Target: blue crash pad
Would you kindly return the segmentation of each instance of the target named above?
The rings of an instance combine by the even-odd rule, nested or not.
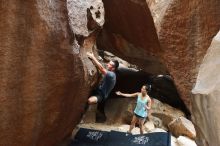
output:
[[[112,131],[109,134],[108,138],[106,142],[106,146],[171,146],[171,144],[170,140],[171,136],[170,133],[165,132],[161,132],[149,133],[141,135],[136,135],[126,134],[122,132]]]
[[[104,131],[94,130],[90,129],[80,128],[76,135],[74,140],[71,142],[70,146],[103,146],[107,145],[105,143],[107,137],[109,133],[110,132]]]
[[[171,140],[170,142],[171,137],[170,133],[164,132],[149,133],[141,135],[135,135],[127,134],[122,132],[112,131],[109,132],[105,131],[100,131],[96,130],[88,129],[81,128],[77,133],[74,140],[72,142],[69,146],[171,146]]]

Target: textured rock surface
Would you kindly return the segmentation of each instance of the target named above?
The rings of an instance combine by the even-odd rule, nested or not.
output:
[[[167,11],[167,8],[168,10],[170,5],[172,1],[173,0],[146,0],[146,2],[147,2],[153,18],[154,18],[154,23],[156,27],[157,32],[160,32],[160,27],[163,22],[162,22],[165,15]]]
[[[67,0],[68,15],[69,15],[70,20],[70,24],[72,29],[75,34],[87,36],[90,34],[88,29],[87,26],[88,21],[87,16],[87,9],[89,9],[92,15],[93,20],[96,21],[101,27],[104,23],[104,9],[103,4],[101,0],[82,0],[84,1],[76,0]]]
[[[166,68],[162,65],[157,57],[161,51],[158,40],[155,27],[154,28],[154,23],[147,5],[146,1],[142,0],[103,0],[104,5],[106,14],[106,22],[104,26],[104,29],[97,40],[97,44],[100,49],[104,49],[109,51],[126,60],[137,65],[147,71],[153,73],[162,73],[166,72]]]
[[[172,136],[171,137],[171,146],[178,146],[176,137]]]
[[[17,0],[3,0],[0,4],[0,32],[0,89],[0,145],[9,146],[53,146],[59,144],[66,136],[70,135],[73,128],[80,120],[88,94],[92,84],[96,81],[94,66],[90,67],[91,71],[89,73],[86,66],[92,64],[84,54],[84,48],[91,49],[94,43],[94,36],[88,37],[82,45],[82,49],[77,53],[73,51],[75,46],[71,32],[69,28],[67,5],[66,1],[32,0],[27,1]]]
[[[183,117],[180,117],[176,119],[169,123],[168,127],[170,132],[175,136],[177,137],[183,135],[188,137],[192,139],[195,139],[196,135],[196,132],[194,126],[191,121],[190,121]]]
[[[177,138],[177,142],[178,146],[197,146],[197,143],[196,145],[195,141],[192,140],[187,137],[183,136],[181,136]]]
[[[190,92],[195,81],[196,76],[198,72],[198,67],[200,64],[203,57],[204,56],[212,38],[220,28],[220,1],[216,0],[206,1],[180,1],[176,0],[164,2],[167,3],[167,10],[157,9],[163,4],[159,1],[155,1],[147,0],[153,2],[149,6],[151,10],[159,16],[159,18],[153,15],[155,21],[159,39],[162,49],[164,49],[164,59],[166,64],[169,71],[173,77],[179,91],[180,95],[185,102],[188,107],[190,107]],[[194,101],[192,105],[193,109],[193,114],[196,118],[195,119],[197,130],[198,137],[200,138],[200,145],[206,145],[204,139],[208,140],[209,145],[215,146],[219,145],[219,138],[217,133],[219,133],[218,122],[219,124],[219,119],[217,115],[215,115],[215,111],[219,111],[219,109],[213,109],[212,113],[209,108],[205,108],[209,102],[216,104],[215,96],[211,99],[205,96],[202,98],[197,95],[197,97],[193,99]],[[208,107],[214,107],[211,103]],[[212,121],[216,121],[216,123],[209,123]],[[207,73],[207,69],[203,74]],[[212,71],[212,73],[218,73],[213,71]]]
[[[216,34],[220,27],[220,0],[214,0],[207,1],[197,0],[185,1],[177,0],[147,0],[148,4],[153,16],[159,39],[161,47],[163,51],[163,59],[170,73],[174,79],[176,85],[179,91],[181,97],[185,102],[189,109],[190,107],[190,92],[195,81],[196,76],[198,72],[198,68],[204,55],[205,55],[207,48],[208,48],[213,37]]]
[[[185,115],[184,114],[182,111],[181,111],[168,105],[169,104],[165,104],[155,99],[154,98],[152,105],[151,114],[151,116],[153,120],[155,116],[156,117],[158,118],[162,121],[162,125],[167,128],[168,124],[175,119],[180,117]],[[157,119],[156,120],[157,122]],[[156,126],[156,123],[155,124]]]
[[[192,91],[194,95],[193,100],[193,118],[196,125],[197,125],[198,137],[204,140],[199,142],[199,145],[207,145],[206,143],[208,143],[208,145],[214,146],[219,146],[220,144],[220,125],[219,123],[220,119],[219,115],[220,107],[220,101],[219,97],[220,93],[220,58],[220,32],[218,32],[218,33],[214,38],[208,50],[200,67],[195,87]]]
[[[150,131],[154,129],[155,129],[155,125],[154,125],[153,121],[148,121],[144,124],[145,130],[146,131]]]

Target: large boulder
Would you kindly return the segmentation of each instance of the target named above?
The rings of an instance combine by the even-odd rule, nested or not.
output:
[[[177,109],[172,107],[167,104],[160,102],[159,100],[153,99],[152,103],[152,107],[150,111],[151,115],[150,113],[150,119],[152,119],[153,120],[156,127],[167,129],[169,123],[178,118],[185,115],[184,114],[182,111],[181,111]]]
[[[106,16],[106,22],[103,29],[98,38],[97,42],[97,46],[101,49],[107,50],[115,54],[121,58],[137,65],[143,69],[150,73],[165,73],[166,69],[160,61],[159,57],[162,50],[161,50],[158,39],[152,16],[145,0],[103,0]]]
[[[187,137],[183,136],[180,136],[178,137],[176,142],[178,146],[197,146],[197,144],[195,143],[196,142]]]
[[[209,46],[214,35],[219,31],[220,25],[220,1],[216,0],[205,1],[199,0],[184,1],[176,0],[163,0],[159,1],[153,0],[147,0],[153,16],[159,40],[164,51],[163,55],[163,59],[166,64],[169,71],[173,78],[181,97],[184,101],[188,108],[192,108],[192,112],[196,126],[199,145],[211,145],[216,146],[220,144],[219,137],[219,119],[217,114],[220,109],[216,107],[218,104],[215,90],[210,94],[204,94],[200,95],[201,89],[193,99],[192,106],[191,103],[191,90],[196,81],[196,77],[199,70],[199,66]],[[206,85],[210,77],[215,77],[213,84],[217,82],[216,77],[219,71],[213,70],[218,68],[210,64],[208,68],[203,71],[203,76],[206,77],[202,85]],[[198,85],[201,81],[200,76],[198,78]],[[214,53],[214,55],[218,55],[220,53]],[[216,85],[214,89],[218,89]],[[204,108],[208,106],[212,108]],[[213,58],[218,58],[217,56]],[[211,70],[210,67],[213,67]]]
[[[191,97],[191,90],[195,82],[198,71],[198,68],[210,44],[213,37],[218,31],[220,27],[220,0],[208,0],[210,1],[196,0],[185,1],[179,0],[147,0],[148,5],[151,11],[155,24],[162,51],[163,49],[162,57],[167,67],[169,72],[173,78],[178,90],[181,97],[184,101],[188,108],[191,109],[191,105],[190,101]]]
[[[196,84],[192,91],[194,95],[192,102],[194,106],[193,107],[193,120],[197,126],[198,136],[199,137],[201,141],[199,141],[200,145],[206,145],[206,144],[214,146],[219,146],[220,144],[220,116],[219,118],[220,105],[219,107],[220,101],[219,97],[220,95],[220,87],[219,89],[220,83],[220,32],[218,32],[218,33],[214,38],[208,50],[200,67],[199,72],[197,79]]]
[[[169,131],[175,136],[177,137],[180,136],[186,136],[192,139],[195,139],[196,137],[196,132],[194,126],[191,121],[190,121],[187,119],[183,117],[179,117],[168,124]]]
[[[0,118],[0,145],[9,146],[53,146],[61,143],[64,138],[71,134],[72,129],[79,121],[84,110],[84,106],[87,100],[88,95],[92,85],[96,82],[96,71],[93,65],[89,70],[87,66],[92,64],[90,60],[85,56],[85,47],[90,50],[94,45],[94,39],[95,35],[82,34],[78,28],[76,33],[74,27],[68,20],[72,18],[68,14],[66,1],[32,0],[25,1],[21,0],[2,0],[0,6],[1,12],[0,17],[1,21],[0,26],[0,62]],[[73,34],[84,36],[89,35],[88,40],[83,43],[79,44]],[[87,12],[90,5],[81,3],[78,7],[82,7],[83,14]],[[68,4],[68,9],[72,9],[81,2],[79,1],[72,6]],[[73,20],[80,24],[87,23],[80,19]],[[83,27],[81,31],[85,31]]]

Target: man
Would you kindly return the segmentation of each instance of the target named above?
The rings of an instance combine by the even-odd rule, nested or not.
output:
[[[111,91],[114,87],[116,83],[116,76],[115,72],[117,69],[119,65],[118,61],[110,61],[107,65],[107,69],[105,69],[102,65],[95,57],[92,53],[88,52],[87,53],[88,57],[90,58],[104,76],[103,79],[101,83],[95,91],[92,96],[88,98],[88,102],[89,104],[104,103],[105,101],[108,97]]]

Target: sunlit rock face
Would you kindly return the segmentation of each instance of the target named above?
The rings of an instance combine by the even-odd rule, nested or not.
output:
[[[219,118],[220,105],[219,107],[220,101],[219,97],[220,95],[220,60],[220,32],[218,32],[218,33],[214,38],[205,56],[199,69],[198,78],[197,76],[196,84],[192,91],[194,95],[192,102],[193,104],[193,118],[196,124],[197,126],[198,124],[197,131],[198,129],[200,135],[199,136],[202,140],[199,141],[199,144],[202,145],[219,146],[220,144],[220,116]]]
[[[79,122],[91,87],[95,82],[97,77],[95,75],[96,71],[94,65],[87,69],[87,66],[92,64],[85,54],[85,48],[90,49],[94,46],[95,34],[84,38],[85,41],[80,44],[75,40],[73,33],[84,36],[85,30],[81,30],[72,25],[73,23],[68,21],[72,18],[67,9],[67,1],[35,0],[30,0],[26,1],[20,0],[2,0],[0,6],[1,11],[0,16],[0,62],[0,131],[0,145],[5,146],[53,146],[59,144],[63,139],[69,135],[74,127]],[[87,3],[82,10],[82,14],[86,13],[90,7]],[[74,8],[75,6],[68,5],[68,9]],[[82,23],[80,19],[72,20]],[[99,18],[103,18],[102,12]]]
[[[210,76],[206,80],[201,79],[200,74],[196,82],[197,74],[202,71],[199,67],[214,35],[219,31],[220,25],[220,1],[216,0],[206,1],[184,1],[172,0],[168,1],[162,0],[158,1],[154,0],[147,0],[153,16],[157,30],[159,40],[164,51],[163,58],[169,71],[173,77],[181,97],[189,108],[192,107],[192,114],[194,118],[194,122],[196,123],[197,135],[199,139],[198,142],[199,145],[207,145],[207,144],[215,146],[219,145],[219,120],[217,114],[220,109],[214,104],[218,104],[215,91],[208,93],[206,97],[203,92],[197,92],[198,95],[195,96],[190,104],[192,97],[190,92],[195,82],[198,86],[201,80],[203,80],[204,85],[209,82],[209,78],[216,76],[212,74],[218,74],[218,71],[212,70],[217,67],[212,65],[213,69],[207,69],[202,73],[204,77]],[[214,60],[213,64],[216,64]],[[210,89],[213,86],[209,86]],[[213,80],[217,81],[216,78]]]
[[[157,31],[158,36],[163,53],[163,59],[170,73],[174,79],[176,85],[179,91],[181,97],[184,101],[186,105],[190,108],[191,90],[198,72],[198,68],[205,53],[210,44],[213,37],[218,31],[220,27],[220,0],[214,0],[207,1],[197,0],[186,1],[176,0],[147,0],[148,5],[151,11],[155,24]]]
[[[98,47],[101,49],[107,50],[128,61],[137,65],[143,69],[150,73],[165,73],[166,69],[160,61],[160,54],[162,51],[160,47],[153,21],[150,11],[147,5],[146,1],[142,0],[103,0],[105,10],[106,22],[103,29],[98,38],[97,43]]]
[[[76,0],[67,0],[67,4],[68,14],[70,22],[70,26],[74,33],[80,35],[86,36],[91,35],[87,26],[88,22],[87,13],[87,9],[91,12],[91,16],[94,21],[100,26],[102,26],[104,23],[104,9],[103,5],[102,0],[82,0],[84,1]]]

